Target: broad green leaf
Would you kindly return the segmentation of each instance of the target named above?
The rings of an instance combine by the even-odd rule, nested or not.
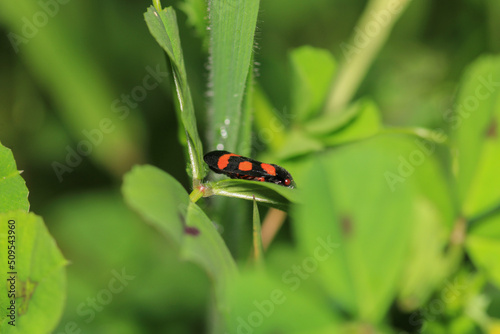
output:
[[[253,204],[253,260],[258,264],[262,264],[263,260],[263,247],[262,243],[261,222],[257,203],[254,199]]]
[[[280,277],[279,278],[266,274],[263,270],[245,271],[228,287],[229,302],[232,311],[226,316],[226,333],[260,333],[264,334],[283,333],[305,334],[310,333],[338,333],[338,321],[335,315],[327,305],[317,296],[312,296],[302,289],[294,289],[294,286]],[[287,270],[292,274],[292,266]]]
[[[375,104],[369,100],[360,100],[353,104],[344,112],[340,114],[324,115],[316,118],[306,123],[303,128],[298,128],[289,132],[282,146],[277,151],[276,156],[280,159],[290,159],[298,156],[323,150],[327,146],[332,146],[354,141],[370,137],[380,132],[382,127],[379,110]]]
[[[209,189],[208,195],[217,195],[240,198],[250,200],[254,199],[265,204],[282,210],[286,210],[291,202],[300,202],[300,193],[297,189],[293,189],[271,183],[234,179],[225,179],[220,181],[209,183],[207,185]]]
[[[300,129],[294,129],[287,133],[281,147],[277,149],[274,155],[277,159],[282,160],[294,158],[299,156],[304,155],[311,153],[320,151],[324,149],[324,143],[319,139],[315,138],[311,135],[305,132]]]
[[[373,101],[367,100],[361,100],[354,104],[352,108],[358,109],[357,116],[354,118],[347,124],[343,127],[325,137],[324,140],[325,144],[330,145],[337,145],[343,143],[350,142],[370,137],[378,133],[382,128],[380,112],[378,108]],[[330,116],[335,118],[335,115]]]
[[[181,326],[169,323],[176,317],[175,310],[181,309],[189,313],[193,319],[203,319],[206,312],[206,303],[211,291],[209,279],[196,264],[180,259],[174,245],[166,242],[164,237],[156,230],[145,224],[124,202],[122,194],[114,189],[103,189],[67,194],[53,201],[44,208],[46,220],[51,222],[51,232],[72,262],[67,268],[68,293],[63,318],[54,334],[70,333],[71,323],[77,322],[83,333],[100,333],[107,327],[111,333],[134,334],[141,332],[141,326],[133,316],[123,319],[123,309],[138,309],[152,317],[160,317],[170,324],[162,325],[162,330],[169,332],[187,328],[196,328],[193,324],[185,323]],[[111,281],[113,283],[112,302],[106,305],[99,302],[108,298],[102,293]],[[105,312],[98,312],[87,302],[89,298],[97,298],[97,305],[104,308]],[[91,262],[93,270],[88,270]]]
[[[23,179],[20,175],[20,173],[17,169],[15,161],[11,150],[0,144],[0,213],[6,213],[10,211],[21,210],[28,212],[29,208],[28,195],[28,190]]]
[[[500,287],[500,215],[498,214],[476,222],[475,222],[467,236],[466,241],[466,248],[474,264],[482,271],[487,274],[490,280],[498,287]]]
[[[351,105],[343,112],[338,114],[332,115],[325,115],[319,116],[307,122],[304,126],[304,130],[308,133],[318,136],[330,134],[342,128],[343,127],[347,127],[349,123],[350,123],[359,115],[362,110],[362,106],[365,105],[367,100],[361,100],[356,102]]]
[[[4,253],[0,266],[0,285],[2,293],[0,297],[0,306],[3,313],[0,319],[0,332],[5,334],[26,333],[48,333],[53,331],[60,319],[65,301],[66,276],[64,267],[67,263],[58,248],[54,240],[48,232],[41,217],[22,211],[13,211],[6,214],[0,214],[0,248]],[[12,300],[6,294],[11,288],[9,280],[15,276],[15,326],[11,326],[9,322],[14,319],[5,316]],[[15,246],[15,263],[7,264],[7,246]],[[14,240],[8,236],[15,236]],[[16,226],[12,229],[8,226]]]
[[[179,246],[181,257],[198,264],[205,270],[214,283],[218,305],[223,308],[222,302],[224,302],[225,286],[229,280],[233,278],[236,273],[236,266],[227,248],[219,234],[210,220],[198,206],[190,201],[188,195],[182,186],[170,175],[152,166],[137,166],[125,176],[122,191],[126,201],[142,218],[155,227],[163,234]]]
[[[242,105],[249,73],[252,69],[252,50],[259,6],[259,0],[213,0],[208,3],[210,38],[210,56],[209,93],[211,99],[209,107],[213,113],[209,128],[212,138],[212,147],[219,149],[223,149],[234,152],[237,148],[240,137],[240,129],[246,117],[242,114],[245,110]]]
[[[325,99],[335,73],[336,67],[336,63],[332,55],[329,51],[309,46],[302,46],[292,51],[289,56],[292,69],[292,78],[291,99],[292,113],[298,117],[294,120],[299,123],[312,118],[320,112],[325,102]]]
[[[439,174],[435,170],[435,162],[421,152],[418,164],[413,165],[418,147],[408,136],[379,136],[330,151],[313,160],[312,167],[306,175],[303,190],[303,205],[297,206],[293,223],[296,238],[301,249],[312,256],[318,257],[318,268],[323,284],[331,296],[359,320],[377,323],[383,318],[398,292],[398,285],[412,257],[409,253],[415,226],[422,218],[431,218],[434,224],[443,224],[441,214],[436,214],[447,202],[443,200],[446,196],[444,185],[440,182],[435,190],[440,194],[433,196],[426,190],[422,190],[419,185],[427,177],[439,181]],[[327,245],[329,251],[321,255],[315,251],[319,245]],[[408,159],[406,170],[401,168],[401,159]]]
[[[465,215],[469,217],[474,217],[497,207],[500,205],[500,179],[498,175],[500,168],[500,139],[498,127],[500,123],[500,104],[497,104],[494,115],[491,119],[482,147],[481,156],[479,157],[478,164],[469,192],[466,196],[466,201],[463,208]]]
[[[144,16],[149,29],[151,33],[158,43],[164,50],[169,58],[172,71],[174,84],[178,101],[177,107],[179,120],[180,119],[185,127],[181,131],[186,132],[187,138],[186,148],[190,161],[190,165],[192,173],[194,179],[201,180],[205,177],[205,172],[203,160],[203,149],[197,128],[196,119],[190,88],[189,88],[177,23],[176,12],[170,7],[166,8],[159,12],[154,7],[150,6]]]
[[[463,76],[458,100],[454,112],[445,114],[445,120],[450,124],[452,131],[452,143],[457,152],[458,170],[456,174],[459,198],[463,206],[463,210],[468,217],[473,217],[499,204],[500,200],[500,192],[496,191],[500,186],[500,178],[496,177],[500,163],[500,141],[497,129],[500,114],[499,110],[500,102],[498,98],[500,93],[500,57],[484,56],[474,62],[467,70]]]
[[[0,17],[13,41],[14,51],[22,58],[25,65],[30,71],[32,77],[42,86],[44,91],[75,141],[76,143],[66,150],[74,150],[74,155],[82,159],[87,155],[114,175],[121,175],[133,165],[142,159],[142,151],[144,126],[138,112],[133,112],[122,96],[124,92],[112,91],[109,79],[105,77],[103,69],[97,63],[95,55],[82,51],[82,43],[75,43],[75,33],[68,33],[67,23],[68,15],[55,15],[62,12],[64,6],[63,2],[51,3],[44,7],[32,0],[20,0],[15,2],[7,1],[0,1]],[[52,168],[75,170],[82,160],[75,159],[78,163],[69,164],[62,159],[52,163]],[[159,82],[163,81],[159,68],[147,67],[144,76],[154,72],[158,73]],[[41,26],[32,23],[33,17],[39,17]],[[60,172],[60,181],[64,180],[66,173]],[[82,28],[77,24],[71,28],[76,31]],[[84,9],[75,4],[73,10]],[[138,85],[144,78],[138,78]],[[24,17],[32,22],[27,24]],[[43,17],[48,18],[44,24]],[[65,157],[70,153],[64,152]]]

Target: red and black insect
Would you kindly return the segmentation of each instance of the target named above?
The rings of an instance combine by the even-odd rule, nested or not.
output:
[[[264,163],[245,157],[225,151],[213,151],[204,155],[204,160],[213,171],[217,173],[224,174],[232,178],[269,182],[288,187],[293,187],[293,179],[289,172],[283,168],[274,164],[270,164]]]

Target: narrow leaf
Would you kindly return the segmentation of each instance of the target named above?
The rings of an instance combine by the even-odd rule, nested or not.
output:
[[[174,84],[178,101],[177,109],[178,111],[178,116],[182,121],[187,137],[186,149],[190,162],[193,178],[197,180],[202,180],[205,175],[205,170],[203,166],[203,148],[198,133],[194,108],[190,89],[188,85],[186,72],[177,23],[176,12],[170,7],[166,8],[159,12],[154,7],[150,6],[145,14],[145,19],[151,33],[158,43],[164,50],[169,58],[172,71]]]
[[[212,146],[218,149],[225,149],[229,151],[236,151],[240,136],[239,132],[244,118],[242,114],[242,105],[248,76],[251,69],[252,50],[259,6],[259,0],[211,0],[208,5],[209,11],[210,45],[210,62],[209,91],[211,98],[210,108],[213,116],[210,126]]]
[[[300,192],[296,189],[292,189],[282,186],[266,182],[260,182],[235,179],[225,179],[220,181],[214,182],[207,184],[210,189],[211,194],[240,198],[251,200],[255,199],[257,201],[278,209],[286,211],[291,201],[292,202],[300,202]]]

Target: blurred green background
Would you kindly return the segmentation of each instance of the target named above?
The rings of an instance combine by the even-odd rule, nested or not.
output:
[[[124,204],[119,190],[122,175],[133,165],[146,162],[167,171],[188,188],[189,184],[183,152],[178,140],[178,126],[163,52],[148,31],[143,16],[150,1],[58,1],[0,0],[0,142],[12,150],[30,192],[31,211],[43,216],[50,232],[69,261],[66,308],[57,333],[71,332],[71,328],[79,328],[85,333],[202,333],[207,327],[208,280],[198,267],[178,260],[170,245],[152,229],[141,222]],[[421,0],[412,2],[395,26],[389,39],[371,67],[356,96],[369,96],[376,102],[387,125],[441,127],[443,110],[451,109],[463,68],[481,54],[499,52],[500,45],[500,4],[494,0],[431,1]],[[345,61],[340,44],[348,39],[367,2],[355,0],[275,0],[261,2],[256,35],[255,57],[258,81],[278,111],[285,114],[290,106],[290,70],[287,60],[289,50],[305,44],[330,50],[338,61]],[[206,137],[205,123],[207,68],[207,56],[201,40],[181,10],[177,10],[184,55],[202,138]],[[123,289],[104,302],[100,293],[116,275],[124,270],[131,277]],[[285,242],[291,240],[290,232],[286,226],[279,236]],[[51,16],[47,21],[36,15],[41,9]],[[180,0],[162,4],[179,9]],[[89,153],[77,158],[72,152],[79,149]],[[82,140],[94,140],[97,144],[86,147]],[[63,171],[58,163],[71,166]]]

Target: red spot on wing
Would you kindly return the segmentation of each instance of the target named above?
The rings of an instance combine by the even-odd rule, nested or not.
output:
[[[233,156],[238,156],[238,155],[231,153],[227,154],[225,154],[220,157],[217,163],[217,167],[222,170],[222,169],[226,168],[229,163],[229,158]]]
[[[261,164],[261,168],[269,174],[275,176],[276,176],[276,171],[275,167],[269,164],[263,163]]]
[[[253,167],[251,162],[247,161],[242,161],[244,162],[240,162],[238,168],[242,171],[248,171],[252,170]]]

